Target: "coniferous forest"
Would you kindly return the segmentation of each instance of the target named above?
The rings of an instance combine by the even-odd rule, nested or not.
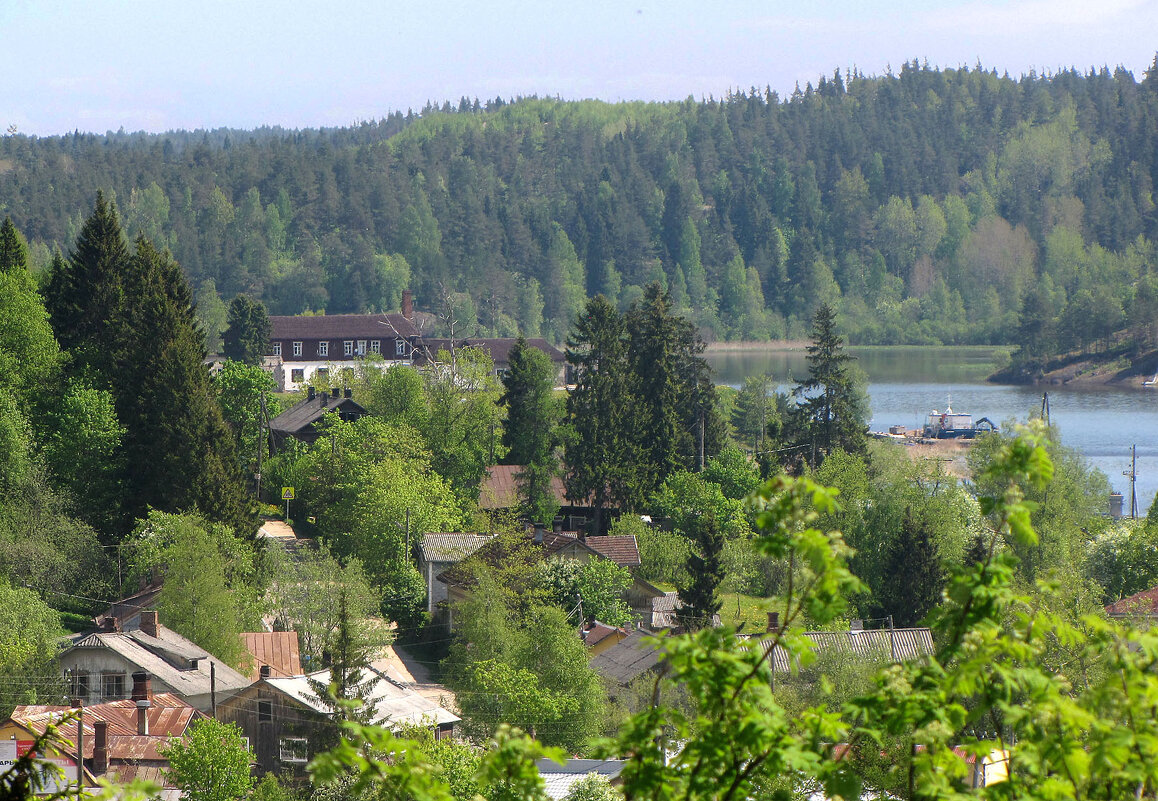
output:
[[[191,281],[202,325],[216,348],[230,299],[242,292],[279,314],[397,309],[402,288],[413,288],[420,309],[452,304],[476,334],[544,336],[560,343],[587,297],[602,293],[626,310],[653,280],[662,283],[707,339],[803,338],[815,308],[829,302],[852,343],[1019,343],[1028,354],[1103,347],[1126,331],[1144,345],[1152,343],[1158,284],[1152,268],[1158,219],[1152,192],[1158,172],[1158,62],[1141,79],[1120,68],[1013,77],[982,68],[936,69],[914,62],[884,77],[837,71],[784,97],[761,88],[676,103],[569,102],[540,98],[449,103],[339,129],[85,134],[0,138],[0,209],[28,238],[34,272],[75,241],[98,189],[114,200],[131,238],[141,234],[173,255]]]

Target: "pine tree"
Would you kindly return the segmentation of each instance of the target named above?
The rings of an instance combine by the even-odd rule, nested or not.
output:
[[[509,369],[502,379],[504,392],[499,402],[507,407],[507,419],[504,426],[502,442],[508,450],[505,462],[525,467],[517,477],[521,495],[528,512],[534,515],[535,520],[544,521],[556,513],[559,507],[550,490],[551,481],[556,476],[558,463],[555,453],[558,423],[553,391],[553,367],[545,353],[528,345],[523,337],[519,337],[509,353]]]
[[[945,571],[940,559],[938,547],[930,527],[925,521],[915,516],[910,508],[906,508],[900,531],[888,547],[884,575],[888,577],[881,588],[879,601],[882,615],[892,615],[894,625],[905,627],[918,625],[940,600],[945,581]]]
[[[27,268],[27,250],[9,216],[4,221],[0,226],[0,273],[9,274],[25,272]]]
[[[816,309],[807,359],[809,378],[792,390],[798,402],[795,411],[795,438],[798,444],[811,446],[822,455],[838,448],[855,453],[863,452],[865,446],[864,403],[850,368],[851,357],[843,351],[843,338],[836,333],[834,309],[826,304],[822,304]]]
[[[726,575],[721,559],[723,547],[723,536],[713,514],[698,518],[692,532],[695,549],[688,559],[687,566],[691,581],[687,587],[680,588],[678,596],[683,606],[677,611],[677,616],[684,629],[694,630],[710,626],[721,605],[717,590]]]
[[[612,504],[629,509],[644,500],[635,480],[637,456],[632,433],[634,426],[634,390],[627,357],[627,333],[623,318],[605,297],[600,295],[589,300],[567,343],[566,357],[575,377],[575,388],[567,397],[568,432],[565,451],[567,497],[573,501],[584,501],[590,498],[598,516],[596,531],[603,526],[602,511]]]
[[[269,343],[271,324],[264,305],[260,302],[252,300],[239,294],[231,303],[228,310],[227,327],[223,335],[223,353],[229,359],[251,365],[260,365]]]

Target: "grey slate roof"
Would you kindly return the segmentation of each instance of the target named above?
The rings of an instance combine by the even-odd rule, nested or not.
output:
[[[658,667],[660,663],[660,652],[655,645],[646,641],[654,635],[648,632],[636,630],[630,633],[626,638],[593,657],[589,663],[592,670],[604,677],[622,686],[626,686],[639,676]]]
[[[288,433],[296,433],[321,419],[326,413],[336,411],[345,419],[347,415],[352,415],[356,418],[368,414],[367,410],[351,398],[337,397],[328,394],[324,395],[319,394],[312,400],[304,399],[272,419],[269,424],[269,430]]]
[[[420,549],[423,561],[427,563],[436,563],[457,562],[468,557],[474,553],[492,538],[488,535],[464,533],[428,533],[424,535]]]
[[[543,779],[547,796],[553,799],[564,799],[572,785],[578,782],[590,774],[597,774],[612,782],[618,777],[627,763],[623,760],[569,759],[562,766],[550,759],[541,759],[536,762],[539,772]]]
[[[844,631],[823,631],[803,632],[803,636],[813,643],[816,653],[841,652],[852,654],[868,661],[910,661],[932,653],[934,649],[930,628],[898,628],[893,630],[883,629]],[[771,654],[774,672],[787,673],[796,667],[795,658],[782,646],[777,646]],[[761,647],[766,650],[772,641],[768,639],[761,639]]]
[[[270,316],[271,332],[270,341],[295,340],[377,338],[385,339],[396,335],[406,338],[416,337],[419,332],[413,321],[399,313],[375,314],[346,314],[326,315]]]

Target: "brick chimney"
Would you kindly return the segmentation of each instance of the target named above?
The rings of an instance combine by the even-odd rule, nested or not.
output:
[[[776,632],[779,628],[779,612],[767,612],[768,619],[767,628],[767,632]]]
[[[307,387],[307,400],[311,401],[315,399],[316,395],[316,388],[311,385]]]
[[[159,638],[158,627],[158,614],[156,610],[143,610],[140,614],[140,621],[139,626],[141,631],[147,635],[155,638]]]
[[[271,677],[271,666],[262,664],[260,667],[260,679],[267,679]]]
[[[92,762],[92,769],[94,774],[99,775],[107,773],[109,765],[108,745],[108,722],[104,720],[97,720],[94,724],[95,735]]]
[[[103,632],[115,632],[119,630],[119,620],[114,616],[109,615],[101,619],[100,624],[100,630]]]
[[[542,544],[544,540],[544,536],[545,532],[543,524],[539,523],[534,524],[533,540],[535,544]]]
[[[402,291],[401,306],[401,315],[408,320],[412,320],[414,312],[413,309],[413,296],[411,290],[406,289]]]
[[[149,674],[144,671],[137,671],[132,674],[133,686],[131,696],[131,700],[135,702],[140,702],[144,701],[151,704],[152,695],[151,686],[151,680]]]

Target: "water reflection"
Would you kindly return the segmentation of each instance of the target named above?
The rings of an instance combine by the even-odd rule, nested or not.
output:
[[[1137,444],[1137,493],[1143,515],[1158,491],[1158,390],[1123,387],[1017,387],[986,384],[983,379],[991,372],[995,353],[992,348],[850,348],[867,376],[874,430],[885,430],[894,423],[917,429],[932,408],[943,410],[950,398],[955,411],[972,413],[975,420],[987,416],[1000,426],[1012,420],[1022,421],[1040,412],[1043,389],[1049,393],[1051,418],[1061,431],[1063,442],[1077,450],[1107,475],[1113,488],[1125,494],[1125,508],[1129,509],[1129,479],[1122,474],[1130,469],[1130,448]],[[720,382],[738,386],[745,376],[769,371],[778,383],[787,384],[791,378],[807,374],[804,351],[748,352],[708,354]]]

